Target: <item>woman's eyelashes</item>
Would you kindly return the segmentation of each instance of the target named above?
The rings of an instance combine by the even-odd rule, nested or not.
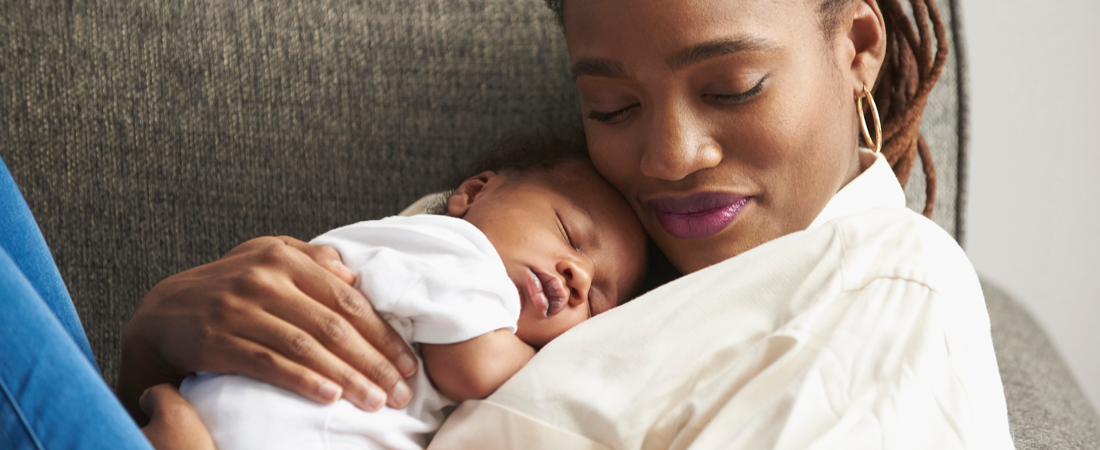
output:
[[[615,111],[609,112],[600,112],[592,109],[588,115],[589,119],[599,122],[610,122],[613,120],[622,116],[634,108],[640,106],[640,104],[633,104]]]
[[[754,87],[744,92],[736,94],[709,94],[703,95],[718,103],[728,105],[739,105],[744,104],[752,100],[762,92],[766,81],[768,80],[768,76],[764,76]]]
[[[747,103],[755,98],[764,90],[766,82],[769,78],[766,74],[751,88],[747,91],[735,94],[702,94],[703,97],[721,105],[739,105]],[[625,118],[624,116],[632,110],[641,106],[639,102],[620,109],[609,112],[604,112],[593,109],[588,113],[587,118],[598,122],[605,123],[617,122]]]

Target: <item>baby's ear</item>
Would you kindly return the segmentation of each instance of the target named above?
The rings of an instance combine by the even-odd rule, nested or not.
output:
[[[479,174],[464,181],[452,194],[448,200],[447,205],[447,215],[458,218],[464,217],[467,212],[477,199],[480,194],[490,191],[496,184],[492,183],[499,175],[492,171],[487,171]]]

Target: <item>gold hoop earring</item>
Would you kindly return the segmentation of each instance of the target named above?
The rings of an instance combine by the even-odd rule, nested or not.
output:
[[[864,83],[863,90],[863,95],[856,99],[857,106],[861,131],[864,138],[867,144],[872,147],[874,152],[877,153],[881,151],[882,143],[882,132],[880,119],[878,111],[872,95]],[[874,141],[871,139],[865,118],[862,99],[866,98],[871,108],[872,116],[874,121],[875,133],[878,139]]]

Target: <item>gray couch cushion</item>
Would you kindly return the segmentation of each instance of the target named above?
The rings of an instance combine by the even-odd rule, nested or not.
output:
[[[1013,437],[1018,449],[1100,449],[1100,418],[1065,367],[1064,361],[1033,318],[1020,306],[995,285],[983,279],[982,286],[991,317],[993,340],[1002,380],[1008,401],[1008,410]]]
[[[538,1],[501,1],[83,2],[3,0],[0,9],[0,150],[40,223],[74,299],[106,379],[113,383],[117,369],[120,329],[144,293],[165,276],[214,259],[252,236],[284,234],[306,239],[339,225],[395,214],[418,197],[440,187],[440,180],[507,132],[544,124],[579,123],[575,91],[567,75],[567,58],[561,33]]]

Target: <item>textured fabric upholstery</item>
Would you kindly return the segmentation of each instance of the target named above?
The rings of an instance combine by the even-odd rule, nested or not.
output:
[[[1100,449],[1100,419],[1068,371],[1064,369],[1064,361],[1032,317],[998,287],[984,280],[982,286],[990,313],[994,345],[1007,398],[1011,429],[1018,450],[1045,449]]]
[[[0,150],[39,221],[73,297],[106,378],[115,380],[120,329],[144,293],[165,276],[213,260],[250,237],[284,234],[306,240],[334,226],[395,214],[420,196],[440,187],[437,181],[508,130],[579,120],[562,38],[542,6],[533,1],[286,1],[83,2],[0,1]]]
[[[125,2],[0,0],[0,151],[39,222],[73,298],[105,378],[113,385],[117,373],[120,330],[146,291],[163,277],[214,259],[246,239],[278,233],[306,239],[335,226],[394,214],[423,194],[441,188],[439,182],[506,133],[542,125],[580,124],[562,35],[540,0],[326,0]],[[939,185],[934,219],[955,236],[962,235],[965,176],[965,70],[958,60],[960,34],[950,33],[952,53],[942,80],[931,97],[922,127],[935,153]],[[1017,355],[1037,351],[1033,341],[1008,339],[997,341],[1006,380],[1028,380],[1006,385],[1015,430],[1047,429],[1027,411],[1079,412],[1025,387],[1044,383]],[[1008,301],[991,304],[996,327],[1022,327],[1020,333],[1040,333],[1024,312]],[[1075,414],[1076,421],[1059,422],[1058,435],[1084,436],[1082,429],[1096,430],[1095,415]],[[910,206],[923,205],[923,184],[918,166],[908,188]],[[1081,394],[1070,381],[1050,388],[1067,399]],[[939,3],[951,31],[959,31],[951,3]],[[1043,361],[1043,370],[1069,377],[1057,359]]]

